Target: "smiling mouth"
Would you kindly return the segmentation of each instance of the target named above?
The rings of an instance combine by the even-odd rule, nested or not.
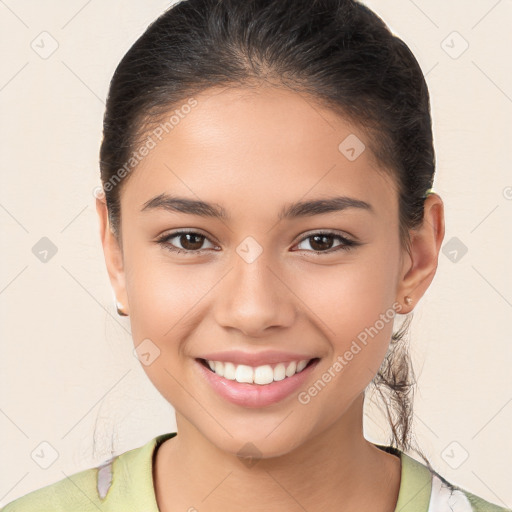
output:
[[[213,373],[219,377],[235,382],[248,382],[246,381],[237,381],[233,374],[230,379],[223,375],[221,375],[214,371],[210,366],[207,360],[202,358],[196,358],[196,361],[203,365],[209,372]],[[294,375],[289,375],[285,376],[281,375],[282,378],[278,380],[285,380],[296,375],[301,373],[308,368],[313,365],[317,363],[321,358],[317,357],[309,360],[307,364],[299,371],[292,374]],[[274,382],[278,382],[275,379]]]

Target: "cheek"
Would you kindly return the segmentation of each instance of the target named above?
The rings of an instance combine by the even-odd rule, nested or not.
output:
[[[339,373],[343,373],[346,385],[355,393],[362,391],[378,370],[387,351],[393,330],[393,324],[398,308],[393,306],[395,299],[397,253],[391,248],[382,258],[378,251],[368,252],[359,260],[356,255],[348,264],[328,267],[319,267],[313,272],[303,272],[295,282],[298,286],[297,295],[304,299],[306,314],[329,342],[333,361],[341,357],[343,369]]]
[[[366,327],[374,324],[381,314],[391,307],[395,299],[396,279],[396,273],[395,256],[388,254],[384,257],[374,256],[368,253],[359,259],[355,256],[340,265],[309,267],[307,271],[303,269],[295,274],[293,278],[293,288],[306,305],[306,310],[314,312],[310,316],[318,320],[319,325],[324,325],[324,330],[335,335],[352,336]]]
[[[198,272],[193,265],[177,265],[165,260],[165,256],[149,259],[147,255],[138,259],[136,253],[127,258],[129,271],[126,277],[126,285],[130,308],[130,318],[133,342],[143,369],[154,386],[170,404],[178,408],[190,398],[183,386],[184,361],[190,363],[183,354],[185,341],[195,325],[197,308],[200,307],[202,297],[206,295],[211,286]]]
[[[132,320],[134,339],[153,336],[159,340],[176,338],[176,336],[191,319],[194,315],[194,311],[201,299],[214,286],[214,281],[211,275],[205,271],[201,271],[198,266],[190,265],[177,265],[158,258],[149,263],[147,259],[139,262],[133,262],[126,283]]]
[[[126,258],[127,270],[126,284],[130,308],[130,318],[133,342],[144,370],[157,389],[172,403],[179,403],[183,391],[177,381],[183,383],[183,376],[192,370],[191,354],[195,352],[191,340],[208,313],[215,291],[215,287],[224,272],[220,274],[207,265],[179,264],[166,255],[164,250],[149,258],[147,248],[145,254],[141,253],[139,258],[135,250]],[[158,356],[150,364],[146,364],[140,354],[145,352],[154,353]]]

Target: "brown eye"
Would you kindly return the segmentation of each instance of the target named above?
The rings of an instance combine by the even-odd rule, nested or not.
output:
[[[314,233],[302,239],[299,245],[307,240],[311,240],[309,244],[312,250],[311,252],[319,254],[324,253],[331,253],[339,250],[343,250],[347,251],[352,248],[361,244],[349,239],[336,233],[326,232],[320,232],[318,233]],[[332,249],[335,238],[342,242]]]
[[[173,252],[182,253],[200,253],[207,249],[202,248],[204,241],[209,239],[205,236],[197,232],[189,231],[179,231],[162,236],[156,241],[165,248]],[[176,242],[170,243],[172,239],[176,239]],[[213,243],[211,247],[215,247]],[[177,247],[175,243],[179,244]]]
[[[330,235],[314,235],[308,238],[312,241],[310,244],[313,250],[318,250],[320,251],[330,249],[332,245],[334,236]]]
[[[185,233],[187,234],[176,235],[179,237],[179,241],[182,246],[185,250],[196,250],[200,249],[203,242],[204,237],[196,233]]]

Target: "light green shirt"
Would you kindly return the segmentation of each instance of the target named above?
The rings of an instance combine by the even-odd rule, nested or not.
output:
[[[174,432],[160,435],[141,446],[119,455],[97,467],[85,470],[23,496],[7,504],[0,512],[159,512],[155,496],[153,477],[153,455],[160,444],[178,434]],[[436,474],[432,474],[424,464],[402,452],[393,448],[375,445],[381,449],[397,454],[401,460],[401,480],[395,512],[512,512],[512,510],[500,507],[455,486],[453,493]]]

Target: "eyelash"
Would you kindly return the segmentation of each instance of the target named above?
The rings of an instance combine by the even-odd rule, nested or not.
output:
[[[331,231],[322,231],[313,233],[301,239],[298,243],[299,244],[306,240],[315,236],[331,236],[341,241],[343,244],[325,251],[305,250],[304,251],[312,253],[318,256],[324,254],[331,254],[339,250],[346,251],[347,252],[361,244]],[[168,240],[187,234],[197,235],[208,240],[206,236],[198,232],[182,230],[160,236],[156,241],[158,243],[166,249],[174,253],[180,254],[195,255],[200,254],[209,249],[188,250],[177,248],[168,242]]]

